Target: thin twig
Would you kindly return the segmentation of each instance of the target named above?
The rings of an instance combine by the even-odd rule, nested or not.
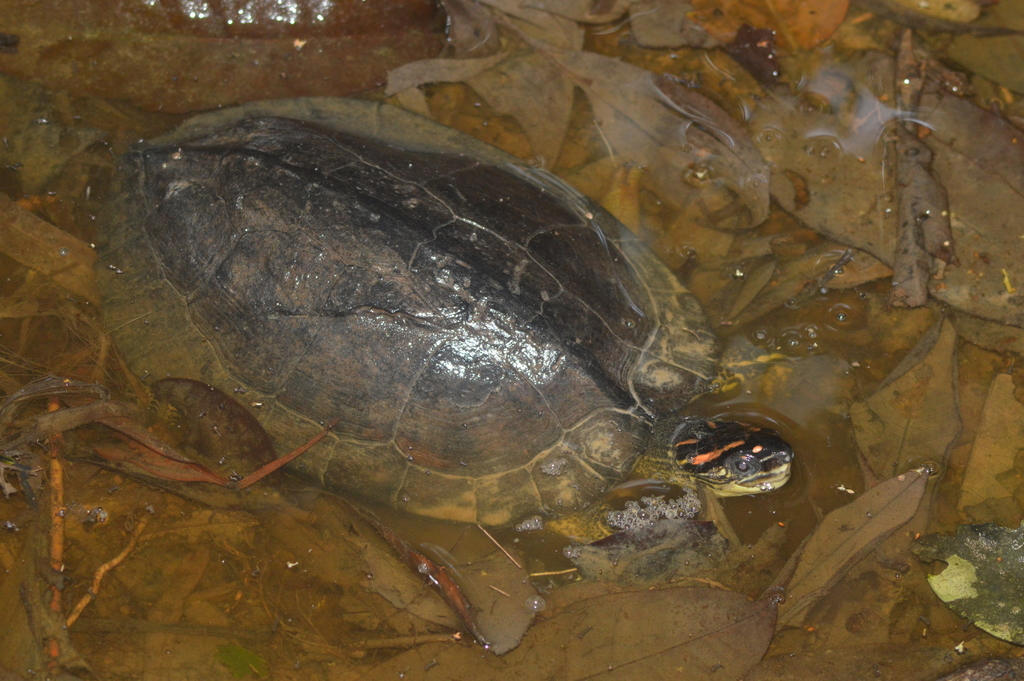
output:
[[[478,528],[496,545],[517,568],[522,569],[521,564],[481,525],[477,524]]]
[[[95,573],[91,587],[76,605],[67,618],[67,627],[72,626],[85,608],[99,592],[100,585],[105,575],[111,570],[119,565],[130,553],[134,549],[149,521],[149,516],[142,516],[138,521],[124,549],[114,558],[100,566]]]
[[[554,571],[548,571],[532,573],[528,573],[530,577],[558,576],[561,575],[570,574],[578,571],[578,568],[569,568],[569,569]]]
[[[62,573],[64,569],[63,558],[65,518],[63,472],[63,467],[60,461],[60,454],[63,443],[63,435],[58,432],[49,437],[49,448],[50,460],[49,464],[50,500],[50,545],[49,549],[51,569],[58,574]],[[61,612],[61,589],[55,582],[51,587],[52,594],[50,605],[51,611],[57,613]],[[55,397],[51,397],[48,406],[48,412],[57,411],[60,407],[60,401]]]
[[[509,594],[504,591],[493,585],[488,585],[491,589],[506,597],[507,597],[511,598],[510,594]]]

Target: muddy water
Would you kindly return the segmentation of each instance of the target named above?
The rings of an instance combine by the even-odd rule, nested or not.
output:
[[[713,572],[702,578],[756,596],[771,583],[825,516],[890,476],[931,461],[939,464],[913,524],[914,531],[951,531],[961,522],[1019,523],[1022,513],[1015,493],[967,505],[962,490],[991,383],[999,372],[1021,379],[1013,348],[1020,348],[1020,327],[1006,325],[1000,339],[960,330],[945,361],[952,370],[881,400],[905,419],[904,431],[883,430],[883,439],[947,435],[897,461],[903,470],[884,471],[867,450],[877,445],[863,407],[907,370],[927,362],[911,352],[943,317],[973,313],[969,306],[950,298],[911,310],[889,306],[890,282],[870,239],[857,242],[853,262],[827,282],[820,277],[852,244],[825,228],[855,216],[819,207],[818,185],[847,182],[831,200],[855,202],[861,194],[841,160],[859,162],[877,173],[877,229],[889,229],[898,203],[892,186],[894,114],[875,71],[863,67],[866,51],[891,49],[896,24],[852,13],[835,41],[781,60],[788,83],[775,90],[760,86],[722,52],[697,49],[643,50],[619,22],[587,30],[586,49],[684,79],[763,140],[765,100],[786,101],[797,114],[770,119],[779,136],[805,135],[804,154],[816,158],[841,157],[808,177],[812,217],[791,197],[776,200],[763,224],[737,233],[690,227],[692,215],[665,197],[652,175],[640,179],[636,230],[701,298],[726,352],[716,388],[691,406],[696,413],[775,426],[791,441],[798,456],[790,483],[774,493],[722,501],[729,534],[758,561],[746,572]],[[100,427],[68,434],[64,611],[85,593],[97,567],[119,552],[141,516],[152,517],[148,536],[107,580],[70,639],[101,677],[227,675],[226,661],[297,678],[353,678],[430,635],[439,640],[461,625],[442,606],[392,605],[434,599],[414,570],[396,564],[357,519],[303,481],[278,475],[246,496],[273,501],[262,505],[179,495],[88,462],[95,447],[112,441]],[[182,119],[77,93],[69,96],[4,75],[11,122],[34,116],[33,125],[9,125],[0,191],[81,241],[92,243],[117,156],[134,140],[168,131]],[[869,553],[801,623],[778,632],[769,654],[806,653],[832,646],[847,650],[944,651],[967,639],[970,654],[1007,654],[1010,647],[953,615],[932,595],[924,576],[937,568],[923,565],[907,552],[911,536]],[[121,399],[145,402],[147,393],[124,374],[106,340],[97,306],[40,276],[7,252],[1,253],[0,388],[9,395],[34,378],[50,374],[105,384]],[[587,100],[577,90],[565,145],[558,154],[536,154],[516,119],[496,114],[471,87],[457,83],[425,86],[425,104],[437,120],[552,170],[598,201],[606,194],[613,166]],[[539,609],[577,579],[555,534],[498,528],[494,537],[520,555],[538,593],[522,599],[522,609]],[[488,553],[494,546],[474,528],[419,520],[377,509],[382,521],[440,565]],[[26,495],[17,493],[0,503],[9,530],[0,543],[5,570],[14,570],[32,532],[46,529]],[[143,411],[157,434],[188,449],[188,422],[179,409],[146,402]],[[987,269],[990,256],[965,242],[956,267],[1010,288],[1022,284],[1020,270]],[[1018,111],[1018,94],[970,73],[977,104]],[[626,484],[613,503],[675,491],[664,487]],[[827,129],[810,129],[800,115],[825,111],[850,116]],[[228,478],[248,464],[206,452],[209,466]],[[206,36],[210,29],[190,24],[186,11],[178,16],[184,35]],[[949,403],[959,411],[928,415],[928,406]],[[797,167],[780,152],[773,172]],[[46,500],[47,478],[35,477],[36,493]],[[931,35],[931,48],[942,51],[949,41]],[[41,447],[25,460],[45,465]],[[965,424],[959,434],[947,428],[957,417]],[[168,658],[160,667],[146,661],[157,655]],[[990,474],[1017,474],[1011,464]],[[877,126],[856,124],[875,116]]]

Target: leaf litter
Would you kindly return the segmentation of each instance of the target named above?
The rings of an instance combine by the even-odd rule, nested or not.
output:
[[[972,165],[964,165],[953,168],[953,173],[973,172],[986,179],[995,176],[998,181],[1010,187],[1014,186],[1014,178],[1005,176],[1005,170],[1015,168],[1013,158],[1007,163],[1001,163],[997,160],[992,161],[985,158],[978,150],[973,139],[968,141],[968,145],[961,147],[956,146],[960,140],[969,138],[964,134],[964,125],[955,121],[969,119],[973,116],[978,116],[976,129],[987,132],[991,128],[995,133],[993,139],[1002,143],[993,145],[998,150],[1014,152],[1014,148],[1009,141],[1014,133],[1013,129],[1007,128],[999,130],[996,124],[1000,119],[996,116],[992,116],[970,103],[943,93],[937,93],[934,98],[936,104],[935,111],[941,116],[947,116],[953,121],[948,121],[934,130],[931,135],[926,135],[923,140],[929,144],[942,144],[954,149],[952,150],[957,154],[968,158]],[[880,522],[863,529],[860,539],[852,544],[852,548],[845,548],[836,551],[837,560],[833,563],[818,565],[815,561],[822,560],[826,553],[825,549],[817,549],[809,554],[807,547],[811,544],[805,545],[803,552],[800,556],[800,562],[791,566],[801,579],[790,581],[791,595],[796,593],[796,600],[802,604],[806,604],[809,597],[811,602],[824,590],[830,586],[835,585],[848,565],[849,561],[854,559],[861,552],[870,550],[862,547],[870,547],[889,531],[893,531],[888,528],[906,513],[913,495],[909,488],[897,490],[895,483],[887,487],[885,486],[893,481],[889,480],[875,487],[869,492],[864,494],[863,499],[881,487],[885,493],[893,495],[893,503],[900,507],[900,514],[895,515],[886,523]],[[549,56],[541,54],[542,59],[537,57],[541,52],[523,49],[516,53],[519,60],[511,62],[508,70],[504,72],[497,70],[492,74],[487,74],[487,78],[493,77],[498,84],[506,79],[513,80],[526,78],[517,71],[521,66],[521,71],[525,73],[535,66],[542,62],[548,65],[547,75],[543,75],[538,78],[538,83],[542,83],[556,77],[550,75],[557,72],[562,80],[563,89],[552,97],[551,101],[564,101],[568,98],[564,95],[567,88],[571,94],[572,88],[577,87],[582,82],[586,82],[591,76],[604,74],[627,73],[628,69],[617,73],[614,68],[606,68],[602,65],[596,69],[588,70],[586,63],[582,68],[571,59],[573,50],[577,49],[580,45],[572,45],[573,37],[581,34],[564,30],[565,25],[552,22],[546,30],[545,38],[549,40],[554,44],[561,44],[562,48],[543,47],[552,53],[556,53],[560,50],[569,54],[564,63],[553,59]],[[877,182],[872,185],[872,190],[857,196],[861,199],[868,198],[870,201],[859,203],[852,201],[830,210],[820,207],[818,215],[823,222],[829,221],[834,224],[836,229],[843,227],[848,215],[843,208],[853,209],[852,215],[867,215],[872,210],[877,211],[870,217],[883,219],[868,220],[865,224],[869,227],[860,232],[854,231],[836,231],[836,241],[841,244],[862,248],[876,249],[880,255],[886,253],[885,241],[878,238],[879,225],[885,221],[884,211],[880,209],[884,193],[880,193],[878,189],[881,184]],[[773,173],[772,180],[772,189],[774,194],[776,179],[783,176],[788,184],[788,191],[780,190],[776,198],[782,197],[781,203],[787,202],[787,207],[793,214],[798,215],[803,219],[809,216],[811,212],[802,212],[813,208],[822,201],[821,189],[815,185],[814,180],[820,176],[819,171],[809,172],[803,175],[791,168],[786,168],[785,171]],[[877,97],[875,102],[865,109],[858,112],[864,120],[848,119],[847,123],[854,121],[849,130],[853,131],[853,137],[860,135],[860,142],[869,141],[872,135],[878,137],[887,126],[898,120],[898,114],[884,110],[884,99]],[[742,318],[758,318],[764,316],[765,312],[778,306],[779,302],[769,302],[765,300],[756,302],[762,289],[768,288],[776,279],[775,273],[777,264],[773,263],[764,267],[764,275],[759,279],[760,285],[754,283],[750,285],[750,290],[738,296],[737,300],[751,301],[751,309],[745,312],[747,316]],[[698,117],[690,120],[686,125],[705,135],[710,139],[709,144],[723,144],[727,147],[728,143],[723,141],[726,135],[732,136],[723,122],[731,122],[730,118],[722,113],[715,112],[710,118],[716,125],[706,125],[702,128]],[[988,291],[982,286],[978,286],[980,282],[983,286],[993,282],[999,285],[1004,285],[1005,279],[998,276],[991,278],[992,268],[983,266],[989,264],[983,259],[979,259],[970,266],[975,280],[970,283],[975,289],[968,289],[968,294],[964,295],[962,285],[960,295],[964,298],[969,298],[970,294]],[[556,157],[559,136],[549,134],[546,140],[536,132],[527,134],[531,141],[540,140],[535,142],[535,153],[538,147],[548,150],[544,157]],[[898,473],[898,469],[901,464],[914,458],[907,455],[898,449],[894,465],[892,455],[887,455],[881,458],[882,463],[877,474],[882,479],[887,471]],[[544,630],[540,628],[555,620],[567,609],[556,607],[552,607],[550,612],[546,614],[546,618],[536,630],[542,633],[551,633],[550,639],[565,640],[566,632],[560,629]],[[955,159],[950,161],[940,153],[936,153],[936,158],[931,169],[932,173],[941,176],[944,171],[947,178],[959,175],[949,175],[950,168],[956,165]],[[824,137],[817,137],[809,138],[816,143],[810,144],[811,156],[818,155],[819,159],[829,156],[827,143],[831,141],[826,133]],[[538,13],[527,16],[521,11],[517,10],[509,13],[514,16],[518,27],[525,30],[523,27],[542,18]],[[786,280],[792,282],[791,286],[796,287],[799,293],[798,283],[802,275],[807,282],[817,282],[817,276],[812,268],[805,274],[797,274]],[[635,657],[627,654],[616,657],[619,662],[626,658],[626,665],[634,665],[633,670],[642,668],[642,655]],[[497,59],[489,67],[477,70],[473,75],[461,80],[470,80],[490,70],[511,57],[504,54],[501,59]],[[794,157],[799,156],[798,152],[807,154],[808,142],[809,137],[800,138],[803,143],[797,146],[798,142],[795,138],[792,152]],[[828,244],[820,250],[810,249],[811,257],[820,258],[821,252],[834,252],[837,248],[836,244]],[[641,90],[639,98],[647,108],[651,107],[650,88],[645,86]],[[912,373],[912,369],[908,371],[893,372],[893,383],[887,382],[878,392],[882,392],[885,388],[898,382],[901,377]],[[808,114],[808,110],[800,106],[801,102],[789,102],[794,105],[790,113],[797,113],[813,118],[814,114]],[[992,313],[987,317],[997,321],[1005,312],[998,309],[997,305],[990,305],[987,309]],[[935,282],[930,282],[933,296],[938,296],[946,295],[941,293],[947,281],[943,280],[937,286]],[[748,305],[742,302],[737,302],[730,310],[733,314],[734,320]],[[843,148],[844,156],[849,156],[850,148],[856,148],[855,144],[845,145],[852,140],[848,137],[842,137],[836,136],[844,142]],[[432,666],[431,669],[440,668],[441,657],[432,657],[428,659],[421,658],[422,667],[429,667],[433,658],[439,663]],[[861,162],[854,159],[855,166],[851,164],[849,177],[854,177],[858,165],[873,166],[870,162]],[[612,96],[605,92],[600,92],[592,87],[590,92],[585,87],[583,91],[596,99],[601,95]],[[635,132],[625,132],[612,137],[617,140],[624,139],[628,141]],[[599,605],[604,602],[594,598],[581,600],[581,611],[587,603],[594,603]],[[668,95],[667,91],[672,89],[671,84],[663,89],[657,86],[665,84],[655,81],[655,86],[662,95]],[[816,120],[827,122],[841,107],[836,107],[833,111]],[[489,103],[492,97],[497,101],[500,95],[493,93],[500,91],[499,87],[495,84],[489,98],[485,96]],[[707,219],[707,215],[715,215],[710,211],[705,209],[710,205],[714,208],[714,204],[706,204],[701,207],[701,214]],[[684,611],[679,617],[685,624],[693,619],[691,614]],[[743,207],[744,211],[752,212],[753,199],[748,198]],[[653,654],[657,657],[671,654],[671,648],[665,648]],[[860,507],[847,507],[852,517],[864,510]],[[698,174],[689,178],[699,183],[702,179],[700,174],[704,168],[697,168]],[[820,537],[816,537],[817,542],[826,542],[826,530],[820,530]],[[504,112],[512,112],[511,107],[507,103],[495,109]],[[693,103],[682,98],[682,103],[675,101],[674,105],[686,109],[688,103]],[[484,79],[480,79],[474,88],[478,86],[481,90],[488,90]],[[970,197],[960,197],[963,202],[960,206],[967,206],[969,201],[978,202]],[[994,249],[1000,254],[1006,252],[997,250],[1001,246],[1012,246],[1013,243],[985,247]],[[952,208],[955,232],[956,207],[951,196],[950,199]],[[965,303],[961,306],[966,310],[976,312],[978,308]],[[911,365],[921,362],[920,354],[914,354],[912,358]],[[740,138],[749,139],[741,128],[738,135],[733,136],[734,140]],[[573,661],[565,663],[568,669],[578,669],[570,665],[587,664]],[[926,110],[932,99],[928,98],[930,94],[926,93],[924,101]],[[729,219],[719,221],[715,226],[728,226]],[[928,364],[921,368],[924,372],[926,366],[930,372],[938,365]],[[535,645],[535,641],[527,638],[527,644],[520,649]],[[579,69],[566,77],[565,72],[569,71],[571,66]],[[741,154],[735,165],[740,166],[745,162]],[[890,242],[888,246],[890,255],[894,248],[894,243]],[[891,401],[900,395],[889,394],[887,398]],[[415,600],[415,589],[411,589],[409,596]],[[859,252],[855,252],[854,261],[863,256]],[[595,632],[591,631],[584,634],[582,641]],[[701,664],[711,664],[710,659],[702,659]],[[599,608],[595,610],[595,615],[600,615],[604,610]],[[883,66],[885,59],[872,62]],[[519,93],[529,91],[528,86],[519,90]],[[794,622],[800,619],[796,615],[790,615]],[[838,560],[846,555],[849,560],[845,562]],[[946,328],[948,324],[942,327],[942,334],[947,334]],[[1003,286],[1009,292],[1014,280],[1011,280],[1011,286]],[[624,114],[628,121],[634,123],[628,114]],[[826,520],[835,518],[829,514],[825,516]],[[587,57],[577,60],[582,63],[587,61]],[[842,103],[842,98],[837,98],[833,102]],[[882,258],[883,261],[893,262],[891,258]],[[914,484],[909,485],[915,489],[918,481],[914,480]],[[228,533],[221,535],[221,539],[227,539]],[[864,121],[873,117],[868,126]],[[801,605],[801,610],[812,606],[807,605]],[[780,296],[775,296],[783,301],[787,296]],[[981,218],[975,218],[978,224],[982,223]],[[786,129],[790,123],[786,122],[782,129]],[[895,231],[887,231],[888,235],[894,235]],[[736,191],[736,186],[731,186],[730,191]],[[898,408],[906,407],[903,403],[899,403]],[[722,599],[728,599],[733,596],[721,596]],[[984,276],[978,276],[977,272],[984,272]],[[914,395],[912,399],[919,399],[920,395]],[[668,79],[667,83],[679,83]],[[428,651],[431,649],[424,646],[423,651]],[[729,164],[725,163],[722,167],[729,168]],[[844,184],[841,177],[838,184]],[[828,233],[826,228],[822,227],[823,232]],[[202,537],[200,530],[196,537]],[[655,605],[651,604],[649,609],[654,609]],[[513,117],[520,118],[514,114],[508,113]],[[688,595],[696,597],[692,591]],[[1000,201],[999,206],[1007,205]],[[759,144],[763,140],[757,137]],[[730,592],[718,592],[723,595]],[[801,595],[806,592],[813,595]],[[460,648],[453,648],[449,645],[449,649],[462,649]],[[556,118],[561,121],[561,114]],[[865,126],[858,130],[858,125]],[[615,663],[608,663],[614,668]],[[919,135],[918,142],[923,141]],[[841,246],[838,251],[842,252],[843,248]],[[883,104],[879,108],[875,104]],[[552,148],[555,148],[556,152],[551,152]],[[616,116],[619,110],[614,110]],[[528,120],[525,114],[523,120]],[[724,678],[720,675],[714,678]],[[885,276],[884,270],[880,275]],[[672,625],[677,627],[679,622]],[[526,60],[528,56],[533,60]],[[955,112],[955,116],[948,113]],[[605,643],[605,647],[612,644]],[[852,187],[848,186],[844,188],[850,189]],[[988,256],[988,251],[983,252]],[[1013,273],[1013,268],[1008,270]],[[882,73],[876,70],[876,74]],[[634,76],[638,72],[632,72]],[[628,80],[626,77],[620,80]],[[786,184],[782,184],[783,190]],[[933,446],[933,450],[939,449]],[[825,175],[829,174],[826,169]],[[821,227],[820,221],[817,225]],[[926,166],[921,167],[927,170]],[[638,14],[641,9],[637,9]],[[538,36],[534,36],[535,41]],[[563,85],[569,83],[567,87]],[[613,108],[612,104],[607,104]],[[863,210],[866,205],[867,210]],[[953,284],[957,284],[954,279]]]

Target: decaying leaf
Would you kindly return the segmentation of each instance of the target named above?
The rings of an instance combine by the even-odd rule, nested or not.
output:
[[[888,480],[870,489],[851,503],[828,514],[782,571],[783,579],[789,574],[786,600],[779,608],[779,625],[799,625],[812,606],[838,582],[850,568],[887,537],[913,517],[925,490],[929,473],[921,470],[911,470]]]
[[[155,399],[173,404],[178,414],[177,425],[184,430],[185,443],[195,451],[201,453],[206,462],[217,461],[221,465],[237,466],[231,473],[244,474],[276,458],[272,440],[250,410],[217,388],[191,379],[166,378],[154,382],[150,387]]]
[[[470,84],[497,112],[515,117],[532,143],[535,155],[553,162],[562,143],[571,111],[574,85],[584,90],[604,140],[617,163],[630,162],[646,166],[655,189],[664,200],[683,209],[694,223],[720,229],[746,229],[762,223],[768,214],[768,168],[744,129],[714,103],[669,77],[656,75],[642,68],[594,53],[562,48],[532,37],[526,30],[518,35],[533,49],[472,60],[429,60],[406,65],[389,74],[388,95],[429,82],[461,80]]]
[[[824,647],[800,653],[775,655],[762,661],[745,677],[743,681],[837,681],[837,669],[842,679],[872,679],[876,681],[934,681],[937,677],[953,668],[958,662],[951,658],[949,649],[945,647],[926,647],[891,644],[881,645],[874,644],[856,647]]]
[[[920,538],[911,550],[924,562],[942,561],[948,564],[940,574],[929,575],[928,580],[936,595],[961,616],[972,620],[976,626],[998,638],[1018,644],[1024,644],[1024,533],[1024,526],[1012,530],[992,523],[981,525],[965,525],[958,528],[955,536],[933,534]]]
[[[0,175],[14,191],[26,194],[37,194],[42,192],[70,158],[102,137],[101,131],[69,123],[73,114],[66,99],[35,85],[19,81],[5,74],[0,74],[0,128],[7,143],[0,145]]]
[[[1000,84],[1016,92],[1024,91],[1024,69],[1020,69],[1020,36],[995,37],[983,38],[968,34],[956,37],[948,47],[948,55],[954,62],[971,72]],[[990,28],[1007,28],[1020,30],[1024,29],[1024,4],[1013,2],[1006,2],[986,7],[985,15],[976,23],[970,25]]]
[[[916,0],[888,0],[892,3],[903,6],[909,10],[948,21],[960,23],[968,23],[978,18],[981,10],[980,4],[975,0],[944,0],[940,3],[920,2]]]
[[[663,678],[666,668],[685,680],[714,681],[739,678],[764,655],[774,627],[776,605],[772,598],[752,602],[740,593],[701,587],[610,594],[579,600],[535,626],[520,648],[499,659],[465,648],[430,645],[418,647],[383,664],[365,677],[368,681],[389,680],[400,674],[408,681],[449,679],[456,673],[481,681],[500,681],[511,677],[563,679],[569,681],[592,679],[630,681],[641,678]]]
[[[629,15],[632,34],[639,45],[650,48],[673,48],[687,46],[709,49],[719,46],[720,42],[712,36],[702,27],[691,19],[690,15],[694,9],[692,3],[687,0],[634,0],[630,5]]]
[[[961,423],[954,390],[956,333],[951,324],[944,320],[934,326],[872,396],[851,406],[850,412],[859,447],[875,479],[885,479],[911,466],[919,466],[928,461],[944,464],[951,444],[960,431]]]
[[[470,56],[481,57],[489,56],[499,51],[501,46],[497,27],[491,14],[484,7],[473,0],[441,0],[447,16],[447,36],[449,45],[453,48],[454,56],[461,58]]]
[[[804,106],[800,100],[785,99],[776,94],[762,102],[750,121],[753,137],[764,157],[775,169],[771,178],[771,194],[781,207],[803,224],[832,239],[868,252],[887,264],[891,264],[895,241],[895,214],[886,198],[880,170],[884,161],[882,145],[877,143],[898,113],[884,102],[892,99],[893,65],[886,55],[870,53],[854,63],[824,63],[807,89],[807,94],[818,93],[829,106]]]
[[[710,522],[681,519],[661,519],[656,525],[638,530],[621,531],[593,543],[575,548],[568,556],[584,579],[601,580],[636,587],[661,584],[688,576],[711,574],[717,562],[723,558],[729,545]]]
[[[682,207],[700,224],[721,229],[741,229],[757,226],[768,214],[767,168],[752,146],[745,144],[745,134],[729,116],[712,102],[665,76],[657,76],[639,67],[594,53],[560,50],[534,43],[536,49],[557,64],[588,97],[600,128],[612,151],[620,160],[646,165],[660,197]]]
[[[576,21],[562,14],[545,9],[544,4],[525,0],[479,0],[484,4],[499,12],[502,20],[507,22],[523,33],[535,39],[562,49],[578,50],[583,48],[584,30]]]
[[[23,209],[4,195],[0,193],[0,252],[48,277],[74,294],[94,303],[98,302],[99,296],[95,288],[95,279],[92,268],[96,258],[95,252],[86,244]]]
[[[895,142],[898,230],[893,266],[893,278],[889,299],[892,306],[915,307],[924,305],[928,298],[928,285],[933,271],[941,272],[944,264],[956,264],[946,192],[931,172],[932,150],[917,136],[922,129],[910,121],[897,125]],[[918,110],[923,85],[922,68],[914,54],[912,32],[908,29],[903,32],[896,61],[896,89],[900,109],[908,111]]]
[[[1024,440],[1024,406],[1015,399],[1012,376],[999,373],[992,382],[985,403],[980,425],[963,479],[958,507],[977,520],[995,520],[1002,523],[1016,525],[1024,518],[1021,501],[1024,501],[1024,475],[1014,469],[1018,462],[1022,463],[1022,444]]]
[[[807,89],[828,99],[828,107],[801,107],[796,100],[766,99],[754,114],[752,127],[763,156],[779,170],[772,173],[772,197],[791,215],[809,227],[840,242],[868,251],[884,263],[892,266],[896,247],[897,206],[891,200],[901,189],[890,184],[893,172],[882,173],[888,162],[878,141],[902,114],[888,104],[895,98],[893,61],[883,54],[871,53],[848,64],[825,64]],[[1024,144],[1019,144],[1021,132],[1004,119],[952,94],[925,91],[914,119],[923,121],[931,133],[923,139],[932,153],[931,174],[948,196],[950,225],[961,265],[945,268],[941,277],[927,281],[930,295],[970,314],[1024,328],[1024,307],[1020,304],[1023,288],[1015,285],[1020,240],[1013,216],[1024,213]],[[941,249],[948,238],[935,238],[931,250]]]
[[[1001,116],[980,108],[968,101],[949,94],[927,93],[922,97],[921,114],[934,132],[926,139],[934,154],[933,170],[948,194],[954,238],[962,261],[959,267],[947,268],[942,281],[931,281],[930,294],[958,309],[983,318],[1024,328],[1024,288],[1021,284],[1020,263],[1021,244],[1019,223],[1015,217],[1024,211],[1024,134]],[[1008,272],[1009,285],[1003,280],[1002,271]]]

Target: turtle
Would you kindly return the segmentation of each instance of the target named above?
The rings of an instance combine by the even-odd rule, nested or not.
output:
[[[331,423],[327,437],[291,464],[295,472],[354,499],[436,518],[502,527],[530,515],[560,516],[584,509],[633,471],[683,484],[699,483],[716,495],[766,492],[787,482],[794,451],[774,430],[687,416],[687,407],[715,374],[719,345],[697,300],[645,244],[609,213],[552,174],[524,163],[480,141],[385,103],[351,99],[307,98],[256,103],[193,117],[168,135],[138,144],[121,158],[114,190],[101,217],[98,275],[106,324],[126,364],[139,376],[187,376],[243,398],[282,451],[297,446]]]

